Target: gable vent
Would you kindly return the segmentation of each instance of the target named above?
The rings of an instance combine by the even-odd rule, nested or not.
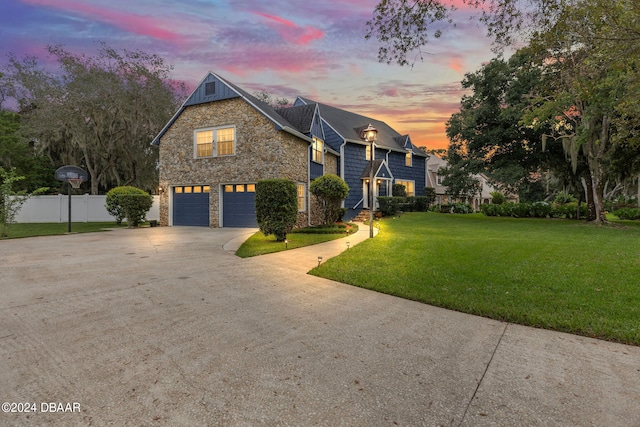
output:
[[[205,96],[211,96],[215,95],[216,91],[215,82],[207,82],[205,85]]]

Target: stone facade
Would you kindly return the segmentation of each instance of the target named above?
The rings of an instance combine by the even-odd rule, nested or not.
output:
[[[210,227],[220,227],[221,208],[220,203],[221,184],[254,183],[261,179],[286,178],[305,185],[308,198],[308,166],[309,146],[308,142],[286,132],[276,130],[273,123],[240,97],[192,106],[187,107],[160,139],[160,185],[163,189],[160,205],[160,223],[168,226],[170,222],[170,195],[172,186],[195,185],[210,185]],[[197,129],[221,126],[235,126],[235,155],[221,157],[195,158],[194,131]],[[308,222],[307,212],[300,212],[296,226],[306,226]],[[335,156],[328,156],[333,164],[329,170],[335,170],[337,163]]]

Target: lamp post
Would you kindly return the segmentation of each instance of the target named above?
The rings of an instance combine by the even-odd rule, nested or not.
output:
[[[374,177],[373,164],[375,147],[374,146],[378,131],[370,123],[368,127],[363,130],[362,135],[364,140],[370,143],[370,163],[369,184],[368,188],[369,212],[369,237],[373,239],[373,222],[374,198],[373,194],[374,190],[374,185],[373,181]]]

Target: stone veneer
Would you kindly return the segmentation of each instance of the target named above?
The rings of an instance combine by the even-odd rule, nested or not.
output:
[[[273,123],[241,98],[230,99],[187,107],[160,140],[160,186],[164,189],[160,201],[160,225],[169,225],[169,195],[173,186],[192,185],[210,185],[210,227],[220,226],[220,184],[254,183],[261,179],[280,178],[287,178],[299,183],[305,183],[308,197],[308,167],[309,143],[286,132],[276,130]],[[219,126],[235,126],[236,134],[235,155],[230,156],[194,159],[194,129]],[[337,162],[335,155],[327,155],[327,171],[336,171]],[[300,212],[296,226],[306,226],[308,222],[307,212]],[[314,224],[317,215],[313,213]]]

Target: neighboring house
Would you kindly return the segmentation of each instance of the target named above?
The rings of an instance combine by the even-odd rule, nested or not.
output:
[[[321,214],[309,192],[309,185],[312,180],[327,173],[337,174],[349,184],[349,196],[344,205],[347,209],[346,219],[354,218],[367,205],[370,145],[362,139],[361,131],[371,123],[379,131],[373,155],[375,172],[374,195],[391,195],[392,183],[405,184],[408,194],[422,195],[426,184],[426,155],[412,144],[408,135],[402,136],[383,122],[299,97],[290,108],[274,109],[218,75],[209,73],[152,142],[160,147],[160,222],[164,225],[195,225],[217,227],[255,227],[255,185],[259,180],[271,178],[287,178],[297,183],[299,215],[296,226],[314,225],[320,222]]]
[[[439,170],[448,166],[448,162],[434,154],[430,154],[427,165],[428,171],[428,181],[427,186],[435,189],[436,197],[435,204],[450,204],[456,201],[448,194],[447,187],[443,186],[442,182],[445,177],[438,174]],[[480,205],[491,203],[492,197],[491,192],[499,191],[494,186],[490,184],[487,176],[483,174],[474,174],[473,177],[481,183],[481,190],[479,194],[475,194],[473,197],[465,198],[465,202],[471,204],[476,211],[480,209]],[[509,195],[505,195],[509,201],[518,201],[517,196]]]

